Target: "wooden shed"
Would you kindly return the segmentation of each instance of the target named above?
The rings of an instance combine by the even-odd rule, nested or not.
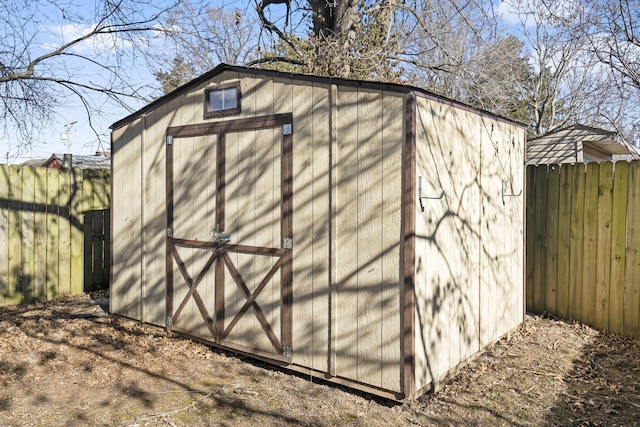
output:
[[[289,369],[394,399],[412,398],[433,389],[464,361],[521,324],[524,313],[524,170],[525,130],[521,125],[411,86],[283,73],[223,64],[112,125],[112,229],[113,261],[110,300],[111,312],[166,328],[201,341],[285,366]]]

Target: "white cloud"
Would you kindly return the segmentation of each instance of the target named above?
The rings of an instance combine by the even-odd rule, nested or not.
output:
[[[132,45],[131,41],[124,39],[116,34],[95,34],[71,47],[70,51],[76,54],[83,55],[94,55],[109,54],[119,49],[126,49]],[[65,44],[83,37],[95,31],[96,25],[72,23],[63,25],[46,27],[49,35],[48,40],[43,43],[44,49],[56,49]]]

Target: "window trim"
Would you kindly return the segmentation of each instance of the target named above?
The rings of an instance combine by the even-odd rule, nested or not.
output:
[[[207,87],[205,90],[204,105],[204,117],[205,119],[230,115],[237,114],[241,112],[241,93],[240,82],[238,81],[236,82],[221,84],[214,86]],[[222,91],[226,89],[231,89],[236,88],[237,100],[236,98],[237,103],[236,107],[228,109],[213,111],[208,110],[210,106],[209,99],[209,94],[214,91]]]

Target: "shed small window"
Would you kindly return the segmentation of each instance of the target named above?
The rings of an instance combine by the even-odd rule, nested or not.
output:
[[[240,112],[240,86],[238,82],[233,84],[216,86],[206,90],[205,111],[205,118],[231,114],[235,114]]]

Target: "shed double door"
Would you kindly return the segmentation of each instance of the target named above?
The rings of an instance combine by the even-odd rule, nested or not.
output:
[[[239,119],[194,126],[175,127],[167,130],[167,317],[167,328],[228,348],[287,363],[291,361],[293,349],[291,341],[292,221],[292,153],[291,114]]]

